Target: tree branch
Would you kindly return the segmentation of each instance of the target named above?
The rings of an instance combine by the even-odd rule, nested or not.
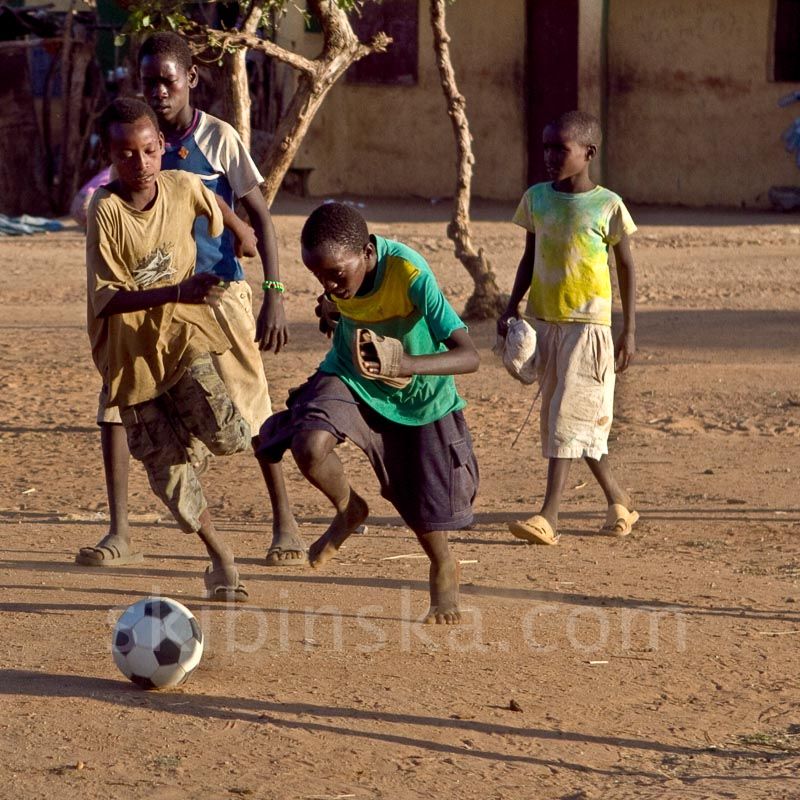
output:
[[[223,31],[192,22],[184,29],[195,53],[210,49],[223,51],[235,48],[242,52],[248,49],[257,50],[298,70],[300,74],[291,100],[275,131],[273,141],[260,166],[265,176],[262,192],[269,205],[272,202],[310,124],[330,89],[351,64],[370,54],[385,52],[392,42],[391,38],[382,32],[375,35],[369,43],[362,43],[353,31],[348,14],[333,0],[308,0],[309,11],[318,17],[323,31],[324,41],[321,53],[312,60],[288,50],[271,41],[259,38],[253,30],[237,30]],[[252,7],[242,24],[243,28],[252,27],[254,18]],[[263,0],[253,1],[263,8]],[[226,61],[232,60],[227,53]]]
[[[192,50],[196,53],[202,52],[209,48],[239,47],[260,51],[312,77],[316,72],[316,67],[313,61],[284,48],[269,40],[261,38],[254,34],[237,30],[223,31],[195,23],[191,23],[183,29],[191,39]]]
[[[457,176],[452,219],[447,228],[447,234],[454,244],[455,253],[473,280],[476,289],[468,301],[464,314],[466,318],[487,319],[502,309],[499,290],[490,264],[482,248],[476,250],[471,241],[470,228],[470,208],[472,169],[474,158],[464,96],[459,92],[449,50],[450,37],[446,30],[445,15],[445,0],[430,0],[430,16],[437,64],[456,143],[457,159]]]
[[[255,33],[262,19],[264,11],[263,0],[260,2],[253,2],[241,25],[241,30],[246,33],[253,34]]]

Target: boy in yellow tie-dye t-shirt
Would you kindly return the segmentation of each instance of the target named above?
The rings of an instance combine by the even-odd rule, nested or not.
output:
[[[609,506],[601,533],[618,536],[627,535],[639,517],[627,492],[616,481],[609,466],[607,442],[612,420],[615,371],[626,370],[635,352],[635,273],[628,238],[637,229],[620,196],[592,182],[588,167],[598,151],[601,137],[599,123],[590,115],[576,111],[565,114],[544,128],[543,137],[546,169],[553,181],[534,185],[524,194],[513,220],[527,231],[526,245],[507,308],[497,325],[502,335],[525,294],[529,291],[526,314],[537,331],[537,367],[541,393],[541,434],[543,454],[549,461],[547,487],[541,511],[528,519],[508,525],[513,535],[532,543],[555,544],[560,503],[572,460],[583,457],[603,490]],[[609,248],[614,249],[623,311],[623,329],[615,347],[611,335],[612,290],[609,263]]]

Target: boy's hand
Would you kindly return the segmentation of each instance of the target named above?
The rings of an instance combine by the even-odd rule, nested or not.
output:
[[[282,294],[274,291],[269,291],[265,293],[263,302],[257,319],[255,341],[259,343],[259,350],[277,353],[288,343],[289,337],[283,302]]]
[[[507,336],[509,321],[516,316],[515,311],[507,309],[497,321],[496,325],[497,329],[497,334],[502,337]]]
[[[206,272],[195,274],[178,285],[180,291],[179,302],[190,304],[200,304],[204,302],[213,307],[218,307],[226,287],[215,274]]]
[[[372,342],[359,344],[359,361],[365,371],[371,375],[378,376],[382,370],[375,346]],[[400,366],[402,366],[402,355],[400,358]],[[400,368],[398,366],[398,376],[400,372]]]
[[[327,298],[323,292],[317,299],[317,305],[315,308],[315,314],[319,319],[319,330],[330,339],[340,319],[340,313],[335,303]]]
[[[382,375],[382,367],[374,344],[368,343],[360,346],[360,351],[361,361],[369,374],[377,378],[386,377]],[[407,354],[404,351],[399,357],[398,364],[396,368],[389,377],[403,379],[407,379],[413,377],[414,373],[411,367],[411,363]]]
[[[635,334],[631,331],[627,331],[623,330],[616,343],[615,348],[615,372],[624,372],[628,368],[634,357],[636,351]]]
[[[237,258],[247,257],[248,258],[258,256],[257,243],[257,238],[254,229],[249,225],[242,222],[240,227],[236,232],[236,244],[235,248]]]

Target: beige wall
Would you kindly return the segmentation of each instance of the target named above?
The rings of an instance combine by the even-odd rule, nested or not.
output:
[[[776,100],[799,85],[768,81],[771,46],[772,0],[609,0],[608,43],[608,78],[607,183],[630,201],[694,205],[767,206],[766,194],[771,184],[800,184],[800,174],[784,149],[779,136],[800,110],[800,105],[779,110]]]
[[[455,158],[454,139],[434,58],[427,0],[419,0],[419,80],[415,87],[357,86],[341,82],[333,88],[309,131],[296,164],[315,167],[310,179],[310,191],[316,195],[345,192],[367,195],[420,195],[432,197],[453,195],[455,183]],[[473,195],[490,198],[517,198],[524,189],[526,154],[523,83],[525,38],[524,3],[519,0],[458,0],[447,8],[448,29],[452,37],[451,49],[459,87],[466,98],[476,157],[473,182]],[[297,18],[289,16],[281,29],[281,42],[297,44],[304,52],[314,56],[321,46],[321,35],[304,33]]]
[[[600,0],[579,0],[578,35],[578,108],[593,115],[603,122],[605,85],[604,76],[604,3]],[[605,181],[604,170],[605,159],[601,157],[592,161],[590,173],[595,181],[600,182]]]

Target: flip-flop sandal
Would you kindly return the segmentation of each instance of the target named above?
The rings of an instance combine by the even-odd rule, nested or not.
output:
[[[547,545],[556,545],[560,537],[555,533],[547,519],[540,515],[536,515],[524,521],[515,521],[508,524],[509,531],[517,538],[524,540],[530,544]]]
[[[240,582],[237,568],[233,565],[227,565],[214,569],[210,566],[206,568],[204,575],[204,582],[208,599],[226,602],[244,602],[248,599],[249,595],[243,584]]]
[[[144,559],[144,555],[140,552],[123,554],[117,545],[98,545],[91,547],[82,547],[75,558],[75,564],[83,566],[106,568],[141,563]]]
[[[391,337],[385,337],[365,328],[359,328],[355,330],[352,346],[355,367],[363,377],[369,380],[379,380],[394,388],[405,388],[412,381],[412,377],[401,377],[397,375],[403,354],[403,347],[400,341]],[[378,374],[369,373],[361,352],[361,347],[365,345],[371,345],[374,349],[380,370]]]
[[[307,563],[307,552],[305,548],[284,548],[280,546],[273,546],[268,549],[265,560],[267,566],[271,566],[275,567],[303,565]],[[274,557],[281,554],[297,554],[293,557],[287,558],[276,558]]]
[[[634,524],[638,521],[640,516],[637,511],[627,509],[623,504],[613,504],[608,507],[605,523],[600,530],[600,534],[618,537],[623,537],[628,536],[631,532]]]

